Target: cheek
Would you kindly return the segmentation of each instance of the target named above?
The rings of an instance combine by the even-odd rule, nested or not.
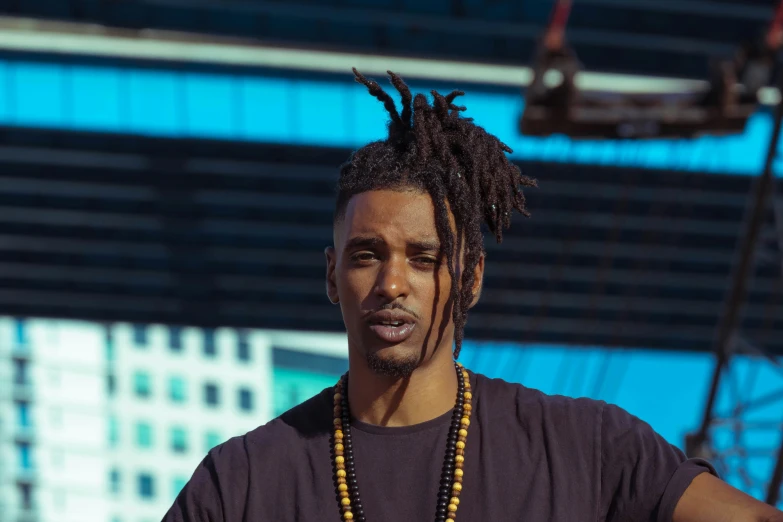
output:
[[[370,294],[374,286],[375,276],[368,270],[341,270],[337,276],[337,280],[338,290],[341,295],[341,300],[344,296],[347,298],[360,301]]]

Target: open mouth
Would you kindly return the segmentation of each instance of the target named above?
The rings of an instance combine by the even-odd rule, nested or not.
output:
[[[415,323],[399,322],[379,323],[370,324],[370,329],[380,338],[385,341],[391,343],[398,343],[403,341],[410,337],[415,327]]]
[[[369,327],[381,340],[393,344],[401,342],[409,338],[415,329],[416,323],[414,319],[406,313],[396,310],[384,310],[372,314],[369,318]]]

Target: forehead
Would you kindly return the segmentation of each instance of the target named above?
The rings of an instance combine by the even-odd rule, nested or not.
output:
[[[372,235],[382,237],[388,241],[428,238],[437,239],[434,208],[432,200],[428,193],[416,190],[407,189],[405,190],[374,190],[355,195],[347,204],[345,215],[340,227],[344,238],[362,235]]]

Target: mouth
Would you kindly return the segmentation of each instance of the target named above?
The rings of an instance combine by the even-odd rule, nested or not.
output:
[[[368,319],[370,330],[383,341],[392,344],[400,343],[410,338],[416,326],[416,322],[414,318],[408,314],[397,310],[384,310],[372,314]]]

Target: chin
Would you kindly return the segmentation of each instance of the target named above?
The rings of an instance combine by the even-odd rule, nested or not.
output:
[[[366,356],[368,367],[377,374],[400,379],[407,378],[417,369],[420,363],[420,359],[419,354],[413,353],[401,353],[403,350],[398,351],[398,353],[387,353],[396,350],[392,349],[368,352]]]

